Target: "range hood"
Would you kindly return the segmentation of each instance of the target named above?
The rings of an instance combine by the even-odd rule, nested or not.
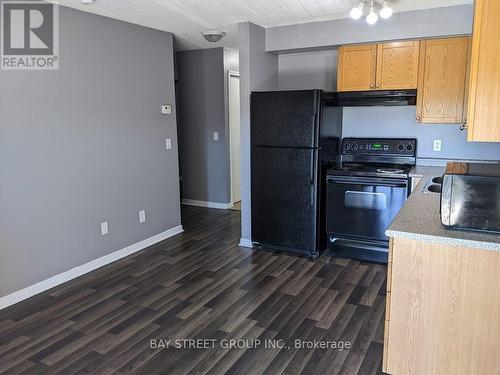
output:
[[[357,106],[399,106],[416,105],[416,98],[417,90],[413,89],[407,90],[381,90],[363,91],[343,92],[339,92],[338,95],[339,104],[342,106],[352,107]]]

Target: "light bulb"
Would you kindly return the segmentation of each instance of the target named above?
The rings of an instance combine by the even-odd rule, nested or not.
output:
[[[363,10],[364,4],[362,0],[358,5],[357,7],[352,8],[352,10],[350,12],[350,17],[355,20],[357,20],[361,18],[363,14]]]
[[[369,25],[373,25],[374,24],[377,22],[378,18],[377,14],[376,14],[373,6],[371,6],[370,9],[368,16],[366,17],[366,21]]]
[[[383,19],[387,19],[391,17],[393,13],[393,12],[392,8],[388,5],[388,1],[384,1],[382,9],[380,11],[380,15]]]

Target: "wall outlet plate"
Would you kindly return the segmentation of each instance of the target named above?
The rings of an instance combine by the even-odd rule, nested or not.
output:
[[[218,132],[214,132],[213,135],[213,139],[214,141],[218,141],[219,139],[219,134]]]
[[[442,146],[442,141],[440,140],[434,140],[434,145],[433,150],[436,152],[441,152]]]
[[[161,110],[163,115],[170,115],[172,112],[172,106],[170,105],[162,105]]]
[[[141,210],[140,212],[139,210],[139,221],[140,223],[144,223],[146,221],[146,217],[145,210]]]
[[[172,149],[172,142],[171,138],[166,138],[166,143],[165,141],[166,149],[168,150]]]

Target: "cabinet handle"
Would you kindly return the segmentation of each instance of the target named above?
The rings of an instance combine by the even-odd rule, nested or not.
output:
[[[376,84],[376,88],[380,88],[380,84]]]
[[[375,88],[375,86],[376,85],[372,84],[371,83],[370,88]]]
[[[419,116],[417,116],[416,119],[417,122],[420,122],[421,121],[421,117]]]
[[[464,122],[464,123],[461,124],[460,129],[462,131],[463,131],[468,128],[467,121],[466,119]]]

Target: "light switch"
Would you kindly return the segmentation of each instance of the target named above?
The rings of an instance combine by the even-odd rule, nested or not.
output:
[[[166,141],[166,149],[169,150],[172,148],[172,143],[171,138],[167,138]]]
[[[214,132],[213,135],[213,139],[214,141],[218,141],[219,139],[219,134],[218,132]]]
[[[144,223],[146,221],[146,217],[145,210],[141,210],[140,212],[139,210],[139,221],[140,223]]]
[[[108,224],[107,222],[103,222],[102,224],[101,222],[101,233],[103,236],[107,234],[108,234]]]

